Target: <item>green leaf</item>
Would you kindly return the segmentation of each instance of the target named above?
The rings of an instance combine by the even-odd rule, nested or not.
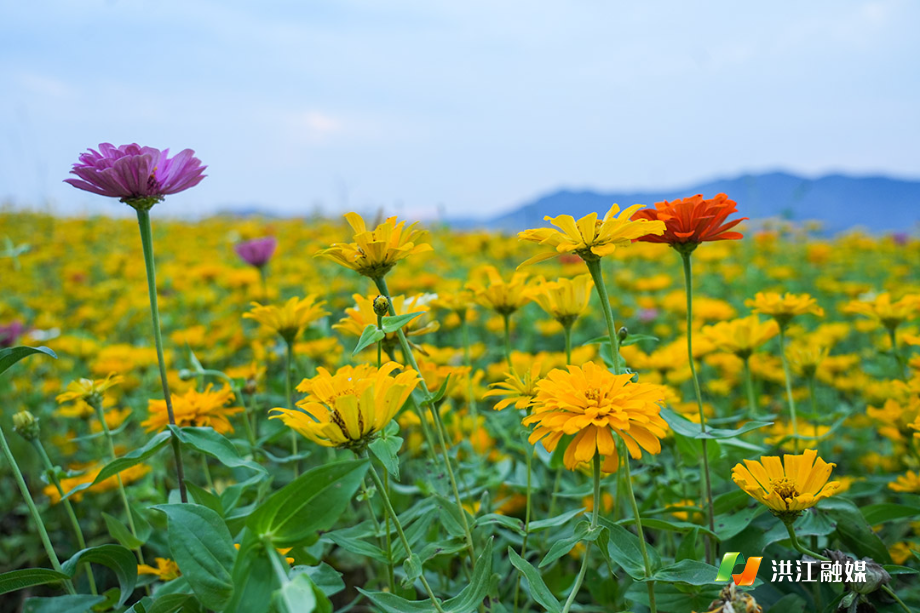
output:
[[[421,601],[411,601],[387,592],[372,592],[366,591],[361,588],[356,588],[358,592],[366,597],[379,608],[386,613],[434,613],[435,611],[429,600]]]
[[[298,566],[293,569],[294,572],[303,572],[309,575],[315,586],[319,589],[327,596],[331,596],[344,590],[346,586],[342,578],[342,573],[336,570],[326,563],[323,562],[316,566]]]
[[[883,503],[864,507],[860,509],[866,521],[871,525],[876,525],[888,521],[916,516],[920,515],[920,508],[904,505],[889,503]]]
[[[837,524],[837,533],[844,544],[858,557],[868,556],[880,564],[888,564],[893,563],[887,548],[876,533],[872,529],[856,506],[848,499],[837,496],[820,501],[819,509],[826,512]]]
[[[57,597],[45,598],[30,598],[25,601],[23,608],[23,613],[85,613],[94,606],[106,600],[104,596],[80,595],[66,595]]]
[[[750,431],[768,426],[774,422],[752,421],[748,422],[738,429],[728,429],[708,428],[704,434],[700,425],[689,420],[669,409],[662,409],[660,415],[675,432],[691,438],[702,439],[722,439],[733,438]]]
[[[157,453],[167,442],[171,436],[170,432],[164,430],[151,438],[144,446],[110,462],[101,470],[92,483],[85,483],[77,486],[66,494],[63,498],[68,498],[77,492],[84,490],[144,461]]]
[[[699,528],[697,527],[690,531],[681,539],[677,549],[675,557],[676,561],[680,561],[686,559],[698,559],[697,550],[697,543],[699,535]]]
[[[328,464],[311,469],[267,498],[249,517],[247,525],[256,535],[269,537],[277,547],[293,546],[318,531],[329,529],[342,514],[352,500],[364,477],[369,465],[368,460],[361,459]]]
[[[185,483],[188,491],[195,503],[202,505],[210,509],[222,517],[224,516],[223,506],[219,497],[207,490],[186,479]]]
[[[234,588],[231,574],[236,554],[229,531],[223,519],[216,513],[205,506],[190,503],[160,505],[152,507],[165,513],[168,518],[168,542],[173,558],[197,597],[210,608],[220,610],[230,601]]]
[[[49,569],[41,568],[30,568],[26,569],[16,570],[0,574],[0,594],[3,594],[35,586],[59,582],[69,579],[69,575]]]
[[[109,544],[85,549],[78,552],[62,564],[62,570],[70,576],[74,576],[80,564],[87,563],[96,563],[107,567],[113,571],[119,583],[120,595],[116,607],[122,606],[134,590],[137,578],[137,561],[134,554],[128,549],[120,545]]]
[[[181,443],[213,457],[229,468],[244,467],[259,472],[267,472],[265,468],[254,462],[242,458],[237,450],[228,439],[210,427],[179,427],[170,425],[169,429],[174,432]]]
[[[402,446],[403,442],[403,438],[396,436],[383,433],[382,435],[371,442],[367,447],[381,463],[390,475],[399,480],[399,462],[398,453]]]
[[[621,526],[601,516],[599,520],[609,531],[608,553],[611,559],[624,569],[634,580],[641,580],[646,578],[646,573],[638,536]],[[650,560],[651,570],[653,574],[660,568],[661,562],[659,554],[650,544],[645,544]]]
[[[540,562],[539,567],[542,568],[550,564],[570,552],[579,541],[594,541],[599,537],[602,531],[599,527],[592,530],[588,521],[583,521],[578,524],[571,536],[555,540],[549,551]]]
[[[317,607],[317,602],[312,581],[306,574],[302,573],[297,575],[289,582],[283,585],[281,589],[274,593],[273,598],[279,613],[313,613]]]
[[[528,582],[530,594],[537,603],[550,613],[561,613],[561,607],[559,602],[545,584],[538,570],[516,553],[512,547],[508,547],[508,554],[512,565],[520,571]]]
[[[759,504],[758,505],[740,510],[734,513],[718,514],[714,517],[714,525],[719,539],[724,542],[740,533],[758,516],[765,511],[766,507]]]
[[[475,518],[475,527],[496,524],[503,526],[522,536],[525,534],[524,529],[524,522],[520,519],[494,513],[482,515]]]
[[[224,609],[224,613],[267,613],[271,607],[273,592],[280,587],[266,550],[252,533],[244,528],[241,546],[232,571],[234,590],[231,601]]]
[[[920,571],[912,568],[893,564],[889,564],[887,565],[883,565],[883,567],[891,576],[897,575],[916,574],[920,574]]]
[[[625,340],[619,343],[620,347],[631,345],[646,341],[652,341],[657,342],[660,340],[658,338],[650,335],[638,335],[629,334]]]
[[[356,355],[361,351],[371,345],[379,342],[385,338],[385,333],[372,324],[368,324],[363,331],[353,352],[352,355]]]
[[[477,559],[473,571],[469,584],[455,597],[445,601],[443,607],[446,613],[451,612],[463,613],[472,611],[479,606],[488,594],[492,577],[492,563],[493,539],[490,538],[485,548]]]
[[[693,530],[698,530],[710,535],[717,536],[706,528],[689,522],[675,521],[658,518],[648,518],[642,517],[642,523],[644,528],[649,528],[657,530],[665,530],[683,533]],[[635,524],[634,518],[627,518],[618,522],[619,524],[624,525]]]
[[[425,312],[417,312],[407,314],[392,316],[384,316],[381,321],[381,326],[384,332],[389,333],[395,332],[407,324],[411,321],[424,313]]]
[[[442,383],[438,390],[432,397],[430,402],[434,405],[438,403],[443,399],[446,394],[451,378],[454,375],[449,374]]]
[[[185,606],[193,597],[187,594],[166,594],[159,595],[151,606],[147,608],[147,613],[183,613],[187,610]]]
[[[584,512],[585,507],[566,512],[551,518],[531,522],[529,526],[529,531],[531,534],[555,527],[563,525],[569,522],[573,518],[578,516]]]
[[[131,533],[129,528],[118,519],[113,516],[103,512],[102,515],[109,533],[119,544],[129,549],[137,549],[145,543]]]
[[[804,613],[807,609],[807,603],[797,594],[787,594],[774,603],[772,607],[766,610],[766,613]]]
[[[44,354],[53,358],[57,358],[56,354],[50,349],[46,347],[36,347],[18,346],[16,347],[11,347],[0,350],[0,374],[6,371],[14,364],[25,357],[38,353]]]
[[[683,583],[696,586],[714,584],[719,568],[700,561],[686,559],[678,562],[670,566],[662,568],[653,574],[653,580],[671,583]]]

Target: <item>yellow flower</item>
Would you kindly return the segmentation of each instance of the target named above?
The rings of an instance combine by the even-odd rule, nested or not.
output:
[[[820,344],[816,339],[808,337],[791,342],[786,349],[786,354],[793,369],[799,374],[807,378],[809,378],[815,375],[819,366],[829,354],[829,348]]]
[[[367,230],[364,219],[356,213],[352,212],[344,216],[354,232],[354,243],[336,243],[317,254],[354,270],[360,274],[375,279],[384,277],[399,261],[411,255],[431,251],[432,247],[428,244],[419,242],[425,235],[424,231],[414,229],[417,222],[405,228],[405,221],[396,223],[397,217],[391,217],[371,231]]]
[[[505,374],[505,381],[491,384],[489,388],[494,388],[484,394],[483,398],[498,396],[507,396],[493,407],[494,410],[502,410],[513,404],[515,409],[526,409],[533,404],[536,394],[536,384],[539,383],[542,364],[540,361],[534,361],[529,371],[525,372],[523,377],[519,376],[515,370]]]
[[[234,399],[234,393],[230,387],[226,385],[219,390],[213,392],[211,384],[202,392],[192,389],[180,395],[172,395],[172,403],[176,425],[181,426],[211,427],[221,434],[233,432],[234,430],[228,418],[243,411],[243,407],[227,407]],[[150,399],[148,403],[149,418],[140,424],[149,432],[164,430],[169,423],[165,400],[156,400]]]
[[[101,401],[103,393],[110,388],[122,382],[125,378],[111,373],[103,380],[95,380],[83,378],[70,382],[63,393],[59,394],[56,398],[57,402],[61,404],[72,401],[82,401],[92,404]]]
[[[843,307],[842,312],[863,315],[881,324],[888,329],[894,329],[902,323],[916,317],[920,309],[920,295],[908,295],[893,303],[888,292],[880,294],[871,300],[853,300]]]
[[[749,357],[755,349],[779,333],[779,327],[776,321],[772,320],[762,323],[757,315],[752,315],[747,317],[719,323],[704,327],[701,331],[704,337],[710,341],[720,350],[732,353],[742,358]]]
[[[579,463],[591,461],[598,453],[602,458],[604,472],[616,472],[618,464],[614,433],[622,438],[633,458],[641,458],[641,448],[652,454],[661,453],[660,439],[664,437],[668,426],[659,414],[665,391],[661,386],[631,382],[632,374],[616,375],[593,362],[587,362],[583,367],[569,366],[567,371],[559,369],[551,371],[546,378],[537,383],[537,394],[532,407],[532,414],[523,420],[524,425],[538,424],[528,440],[533,444],[541,440],[546,449],[552,453],[564,435],[575,435],[565,452],[563,460],[567,469],[574,469]]]
[[[140,575],[156,575],[160,581],[166,582],[171,581],[182,575],[176,562],[170,559],[158,557],[154,559],[157,565],[156,568],[145,564],[141,564],[137,566],[137,573]]]
[[[573,279],[561,278],[555,281],[547,282],[539,277],[537,285],[531,288],[530,293],[531,298],[548,314],[565,327],[571,326],[578,317],[583,314],[587,307],[594,284],[590,274],[585,274],[574,277]]]
[[[301,383],[297,389],[307,393],[307,397],[296,404],[302,411],[274,408],[271,418],[280,419],[289,427],[321,446],[361,450],[366,446],[373,436],[385,427],[402,407],[419,381],[419,374],[410,368],[393,377],[392,373],[401,367],[394,362],[388,362],[379,369],[366,365],[357,367],[345,366],[332,375],[324,367],[317,368],[318,375]]]
[[[545,228],[529,229],[518,234],[519,239],[553,247],[554,251],[537,255],[525,261],[521,266],[537,263],[565,253],[575,253],[585,260],[597,260],[604,256],[612,254],[618,247],[630,246],[633,239],[648,235],[662,235],[665,230],[665,222],[642,219],[630,220],[631,216],[645,205],[634,205],[621,212],[619,206],[614,203],[601,221],[596,213],[592,213],[576,221],[571,215],[560,215],[554,218],[547,216],[543,219],[560,229]]]
[[[310,324],[330,314],[322,308],[326,301],[316,302],[316,296],[311,294],[304,298],[292,297],[281,307],[272,305],[266,306],[253,302],[251,311],[244,314],[244,318],[253,319],[272,331],[278,334],[287,342],[291,342]]]
[[[746,306],[752,307],[755,313],[759,313],[769,315],[775,318],[781,327],[785,327],[794,316],[805,314],[813,314],[822,318],[825,312],[817,303],[816,299],[807,294],[795,294],[787,293],[783,295],[773,292],[758,292],[753,299],[749,299],[745,301]]]
[[[531,301],[531,295],[526,285],[527,273],[515,272],[509,282],[504,281],[496,268],[490,265],[479,267],[477,277],[484,275],[486,279],[476,278],[467,285],[468,289],[472,290],[478,303],[504,316],[508,316]]]
[[[900,475],[895,481],[888,484],[889,489],[897,492],[908,493],[915,493],[920,492],[920,475],[919,475],[913,471],[909,471],[904,475]]]
[[[776,515],[798,515],[802,511],[815,505],[819,501],[836,493],[839,486],[837,481],[828,482],[834,464],[826,462],[818,456],[816,450],[805,450],[802,455],[784,455],[782,462],[778,456],[763,456],[760,461],[744,460],[744,465],[736,464],[732,471],[732,479],[741,489],[760,502],[766,505]]]

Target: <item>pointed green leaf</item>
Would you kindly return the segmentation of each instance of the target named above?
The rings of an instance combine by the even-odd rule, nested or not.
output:
[[[53,358],[57,358],[56,354],[50,349],[46,347],[36,347],[18,346],[16,347],[11,347],[0,350],[0,374],[6,371],[14,364],[25,357],[38,353],[44,354]]]
[[[372,324],[368,324],[363,331],[352,354],[354,356],[369,346],[377,343],[385,338],[385,333]]]
[[[25,601],[23,608],[23,613],[86,613],[94,606],[106,600],[104,596],[81,595],[69,595],[47,598],[30,598]]]
[[[530,594],[537,603],[550,613],[561,613],[561,607],[559,602],[545,584],[538,570],[516,553],[512,547],[508,547],[508,554],[512,565],[520,571],[528,582]]]
[[[774,422],[754,421],[750,421],[744,424],[741,428],[735,429],[728,429],[708,428],[706,432],[702,432],[700,425],[691,421],[669,409],[662,409],[660,415],[674,431],[685,436],[698,439],[720,439],[733,438],[750,431],[772,425]]]
[[[392,316],[386,316],[381,319],[382,327],[384,332],[389,333],[395,332],[407,324],[411,321],[424,313],[425,312],[416,312],[407,314]]]
[[[0,574],[0,594],[3,594],[35,586],[59,582],[70,578],[70,576],[50,569],[40,568],[30,568],[26,569],[16,570]]]
[[[110,462],[101,470],[92,483],[85,483],[77,486],[66,494],[63,498],[68,498],[75,493],[86,489],[138,464],[142,463],[158,452],[167,442],[171,435],[168,431],[163,431],[151,438],[144,446]]]
[[[381,463],[390,475],[399,480],[399,462],[398,453],[403,443],[403,439],[399,436],[387,435],[382,435],[369,444],[368,448]]]
[[[131,533],[129,528],[118,519],[113,516],[103,512],[102,515],[109,533],[117,542],[126,548],[131,549],[136,549],[145,543]]]
[[[265,468],[254,462],[243,459],[229,439],[209,427],[179,427],[170,425],[169,429],[176,435],[181,443],[213,457],[229,468],[244,467],[259,472],[266,472]]]
[[[455,597],[444,602],[444,610],[460,612],[473,611],[481,604],[489,592],[492,575],[492,557],[493,539],[490,538],[485,548],[476,560],[469,584]]]
[[[134,554],[128,549],[120,545],[109,544],[85,549],[75,554],[68,560],[62,564],[63,571],[73,577],[80,564],[89,563],[99,564],[107,567],[113,571],[119,583],[120,595],[116,607],[122,606],[134,590],[137,578],[137,561]]]

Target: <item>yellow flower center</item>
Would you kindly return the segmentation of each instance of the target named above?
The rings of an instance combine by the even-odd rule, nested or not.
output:
[[[600,390],[597,388],[587,388],[584,393],[586,398],[589,402],[595,403],[599,402],[601,394]]]
[[[783,500],[795,498],[798,494],[794,482],[786,477],[770,481],[770,485],[773,491],[779,495]]]

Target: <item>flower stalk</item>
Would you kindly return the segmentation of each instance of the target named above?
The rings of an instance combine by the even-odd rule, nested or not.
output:
[[[780,323],[780,330],[779,334],[780,344],[780,353],[784,374],[787,399],[789,405],[792,429],[793,447],[793,453],[798,454],[799,443],[796,406],[792,390],[791,376],[786,353],[785,331],[786,327],[783,323]]]
[[[590,529],[593,532],[598,526],[598,518],[601,501],[600,496],[601,460],[600,455],[595,455],[593,461],[593,506],[591,518]],[[564,605],[562,613],[568,613],[570,610],[583,583],[590,557],[590,551],[593,541],[585,541],[585,550],[583,556],[582,565],[577,576],[571,592]]]
[[[147,278],[149,298],[155,343],[160,377],[170,425],[176,425],[167,377],[159,315],[157,297],[155,265],[149,209],[139,206],[136,209],[141,238]],[[188,502],[182,457],[177,436],[173,433],[171,439],[176,465],[177,476],[180,498],[183,503]]]

